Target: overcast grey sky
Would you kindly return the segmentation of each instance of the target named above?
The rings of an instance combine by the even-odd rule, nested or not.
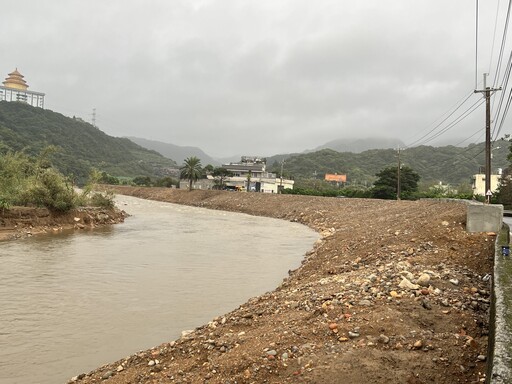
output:
[[[47,0],[22,0],[3,3],[0,26],[1,80],[17,66],[32,90],[46,93],[46,107],[69,116],[76,115],[89,121],[95,107],[99,129],[113,136],[134,136],[181,145],[198,146],[213,156],[227,156],[235,154],[264,155],[304,151],[338,138],[393,137],[410,144],[426,133],[431,125],[475,88],[475,2],[467,0],[145,0]],[[491,52],[498,1],[480,1],[479,83],[483,72],[493,67]],[[465,139],[484,127],[484,108],[439,138]],[[499,22],[494,57],[498,53],[503,27]],[[503,19],[507,4],[502,4],[499,20]],[[470,141],[483,141],[483,136],[477,135]]]

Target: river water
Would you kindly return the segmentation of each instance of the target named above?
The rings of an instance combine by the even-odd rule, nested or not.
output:
[[[250,298],[275,288],[287,274],[288,270],[299,266],[305,252],[311,248],[318,235],[304,226],[273,219],[189,207],[119,196],[118,205],[132,215],[124,223],[107,228],[54,235],[37,236],[26,240],[0,243],[0,384],[65,383],[70,377],[178,337],[182,330],[191,329],[235,308]]]

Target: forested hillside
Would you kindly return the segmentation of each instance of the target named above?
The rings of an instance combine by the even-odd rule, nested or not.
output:
[[[216,166],[221,164],[199,148],[190,146],[180,146],[169,143],[166,143],[158,141],[135,137],[127,137],[133,142],[145,148],[156,151],[166,157],[175,160],[180,166],[186,158],[192,157],[196,157],[200,159],[202,164],[205,165],[210,164]]]
[[[162,176],[168,173],[170,169],[176,167],[176,163],[154,151],[146,149],[124,138],[111,137],[92,125],[79,119],[71,118],[52,111],[34,107],[21,103],[0,101],[0,150],[3,154],[8,151],[19,151],[23,150],[29,154],[38,154],[41,150],[50,145],[58,147],[58,151],[52,157],[53,165],[66,175],[75,177],[78,181],[83,181],[94,167],[111,175],[121,177],[150,176]]]
[[[346,174],[348,183],[372,183],[375,179],[375,174],[384,168],[390,166],[396,166],[398,162],[397,150],[388,149],[382,150],[370,150],[359,153],[339,152],[329,149],[325,149],[312,153],[291,155],[290,157],[283,155],[274,156],[268,159],[268,163],[274,172],[280,173],[281,160],[285,157],[284,174],[299,178],[323,178],[324,173],[331,173]],[[484,156],[484,143],[474,144],[464,148],[452,146],[437,147],[421,146],[400,150],[401,164],[409,166],[421,176],[421,180],[425,182],[441,182],[455,185],[463,183],[469,183],[473,174],[478,173],[485,163]],[[492,172],[496,172],[497,168],[506,168],[508,164],[507,158],[510,143],[506,141],[497,141],[493,146]]]

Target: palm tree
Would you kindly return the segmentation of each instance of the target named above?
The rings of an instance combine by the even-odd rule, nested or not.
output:
[[[191,192],[192,188],[193,182],[197,180],[201,177],[202,173],[201,162],[199,158],[193,156],[184,160],[184,165],[180,169],[180,178],[189,180],[189,189]]]

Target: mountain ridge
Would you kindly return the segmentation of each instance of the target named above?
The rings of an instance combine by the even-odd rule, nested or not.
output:
[[[157,177],[166,175],[177,166],[175,162],[162,156],[158,153],[142,147],[125,138],[117,138],[108,135],[96,127],[77,118],[71,118],[50,110],[34,107],[23,103],[0,101],[0,151],[24,151],[32,155],[36,155],[49,145],[57,146],[58,150],[52,157],[52,161],[57,169],[64,174],[75,178],[80,182],[84,181],[93,167],[112,175],[124,177],[147,176]]]

